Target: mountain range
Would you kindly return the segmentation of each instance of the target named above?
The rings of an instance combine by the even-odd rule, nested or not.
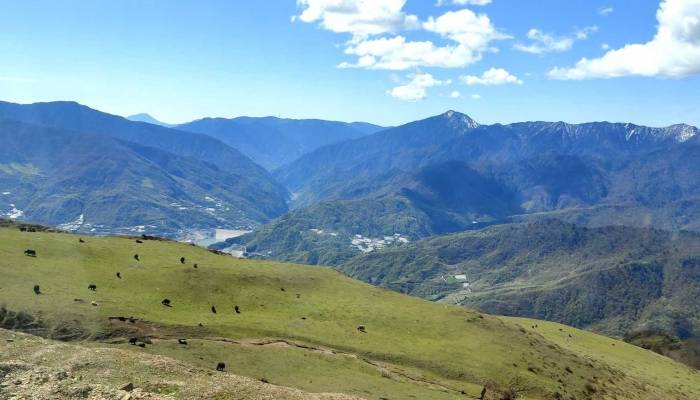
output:
[[[362,122],[349,123],[311,119],[301,120],[266,117],[260,118],[240,117],[231,119],[217,118],[206,118],[179,125],[178,129],[205,134],[218,139],[234,148],[238,149],[259,164],[271,171],[292,162],[301,156],[324,146],[351,139],[357,138],[371,134],[383,129],[382,127]]]
[[[147,123],[131,121],[70,102],[40,103],[25,105],[1,102],[0,107],[0,131],[4,144],[0,158],[3,201],[0,211],[6,215],[53,225],[63,225],[72,229],[106,233],[137,229],[171,237],[183,229],[198,228],[250,228],[282,214],[287,210],[288,192],[264,169],[236,150],[209,136],[171,129]]]

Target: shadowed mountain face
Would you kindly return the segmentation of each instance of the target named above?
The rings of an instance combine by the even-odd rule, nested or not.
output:
[[[124,118],[101,112],[73,102],[55,102],[24,105],[0,102],[0,119],[13,120],[92,135],[104,135],[146,146],[157,148],[179,156],[190,157],[216,165],[227,172],[251,179],[277,197],[286,197],[286,190],[275,182],[264,169],[236,150],[209,136],[181,131],[147,123],[130,121]]]
[[[347,182],[359,179],[373,179],[391,170],[411,171],[428,165],[458,160],[474,165],[512,163],[547,154],[565,155],[589,158],[614,164],[618,164],[647,153],[676,144],[697,142],[698,129],[687,125],[676,125],[665,128],[651,128],[628,124],[600,122],[577,125],[563,123],[535,122],[518,123],[509,125],[479,125],[466,115],[452,112],[386,130],[370,136],[325,147],[302,157],[283,170],[278,171],[275,176],[296,194],[295,204],[304,205],[324,198],[317,194],[328,193],[328,188],[342,186]]]
[[[172,236],[181,230],[212,227],[250,228],[277,216],[286,210],[284,198],[271,192],[251,178],[227,171],[214,164],[102,135],[93,135],[12,121],[0,121],[0,201],[0,215],[60,226],[66,229],[97,233],[139,233],[144,232]]]
[[[213,118],[207,118],[180,125],[178,129],[205,134],[214,137],[239,150],[261,165],[269,170],[273,170],[291,162],[305,154],[327,145],[372,134],[384,128],[374,125],[360,122],[354,123],[348,123],[310,119],[304,120],[283,119],[272,117],[257,118],[247,117],[242,117],[233,119]]]

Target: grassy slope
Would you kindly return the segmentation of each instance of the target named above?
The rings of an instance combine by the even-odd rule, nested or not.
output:
[[[578,340],[567,341],[553,332],[529,332],[520,325],[551,326],[545,323],[486,316],[458,307],[431,303],[380,289],[346,278],[331,270],[270,262],[237,260],[178,243],[149,241],[142,244],[123,238],[87,238],[87,243],[79,244],[76,236],[52,233],[27,233],[5,228],[0,231],[0,302],[10,309],[38,314],[51,326],[77,325],[115,346],[167,355],[209,368],[224,360],[232,372],[316,392],[342,392],[370,398],[461,399],[460,389],[476,397],[485,381],[509,382],[516,377],[533,390],[526,396],[538,400],[559,391],[566,398],[603,397],[625,399],[687,398],[700,395],[700,375],[685,367],[647,351],[568,327]],[[143,350],[121,343],[124,335],[136,326],[155,340]],[[132,316],[149,322],[126,327],[108,324],[107,316]],[[261,345],[261,341],[272,338],[286,339],[290,344]],[[174,338],[189,337],[192,343],[186,348],[175,345]],[[21,252],[28,247],[38,251],[38,258],[25,257]],[[166,297],[173,301],[173,308],[163,307],[159,302]],[[31,291],[34,284],[40,284],[43,294],[38,296]],[[366,335],[354,329],[361,324],[367,327]],[[98,286],[96,293],[86,290],[91,282]],[[141,254],[141,263],[133,261],[133,253]],[[233,313],[234,304],[240,306],[242,314]],[[182,255],[188,259],[186,266],[178,262]],[[218,314],[211,314],[210,305],[216,305]],[[191,263],[198,262],[199,268],[193,270]],[[85,303],[74,302],[74,298],[83,298]],[[120,270],[123,280],[114,276]]]
[[[102,346],[85,346],[53,341],[26,334],[0,329],[0,398],[30,398],[34,399],[85,398],[88,392],[91,399],[122,399],[126,392],[118,390],[128,383],[133,383],[136,389],[131,393],[131,399],[167,400],[173,397],[201,400],[219,399],[234,400],[351,400],[360,398],[337,394],[314,394],[293,389],[264,383],[257,380],[226,373],[213,374],[210,368],[200,368],[169,358]]]

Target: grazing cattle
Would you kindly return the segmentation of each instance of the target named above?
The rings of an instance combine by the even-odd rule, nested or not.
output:
[[[138,254],[134,254],[133,258],[137,261],[140,261],[139,255]]]
[[[186,339],[178,339],[178,343],[183,345],[187,345],[188,344]]]
[[[180,260],[181,264],[184,264],[185,262],[185,257],[181,257]]]
[[[198,323],[198,327],[203,327],[203,324],[202,323]]]
[[[35,294],[39,295],[40,293],[41,295],[40,286],[35,284],[33,289]]]
[[[217,365],[216,370],[219,371],[224,371],[226,367],[225,363],[221,362],[220,361]]]
[[[212,313],[216,314],[217,312],[215,306],[212,306],[211,309]]]
[[[74,298],[74,301],[77,302],[83,302],[83,300],[78,298]]]
[[[37,254],[35,250],[31,249],[28,249],[24,251],[24,253],[25,255],[31,257],[36,257]]]
[[[161,303],[163,303],[161,304],[167,307],[171,307],[171,300],[166,298],[167,299],[163,299]]]
[[[97,286],[94,284],[90,284],[88,287],[89,290],[96,291]]]
[[[146,347],[146,343],[139,343],[138,346],[144,348]]]
[[[299,299],[300,298],[300,294],[296,294],[296,298]]]
[[[118,279],[122,279],[120,272],[118,272],[117,271],[116,276]]]
[[[285,288],[284,289],[283,287],[279,289],[283,292],[285,291]]]
[[[129,344],[134,345],[136,345],[137,341],[137,338],[135,337],[133,337],[129,339]]]
[[[93,306],[98,306],[98,303],[94,301],[92,301],[91,304]]]
[[[198,264],[196,263],[194,263],[193,268],[197,269],[198,268]]]
[[[135,242],[140,244],[144,242],[142,240],[136,239]]]
[[[359,332],[366,333],[366,329],[364,325],[359,325],[357,328],[357,329]]]
[[[234,309],[237,314],[238,314],[242,313],[240,311],[240,309],[238,305],[235,305]]]
[[[81,238],[79,238],[79,243],[85,243],[85,241]]]

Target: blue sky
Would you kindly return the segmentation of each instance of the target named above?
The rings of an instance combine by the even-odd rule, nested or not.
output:
[[[24,103],[70,99],[121,116],[145,111],[166,122],[182,122],[206,116],[272,115],[295,118],[319,118],[393,125],[456,109],[483,123],[531,120],[598,121],[626,121],[656,126],[682,122],[700,125],[700,27],[700,0],[358,0],[302,0],[236,1],[134,0],[106,1],[64,0],[0,0],[0,100]]]

